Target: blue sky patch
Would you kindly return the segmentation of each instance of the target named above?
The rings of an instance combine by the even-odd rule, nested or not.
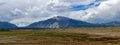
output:
[[[100,0],[97,0],[87,5],[75,5],[70,8],[70,10],[74,11],[85,10],[89,8],[99,6],[100,5],[100,1],[99,3]]]

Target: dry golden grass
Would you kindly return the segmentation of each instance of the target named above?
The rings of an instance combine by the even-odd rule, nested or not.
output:
[[[120,28],[118,27],[110,27],[106,28],[84,28],[68,29],[55,29],[39,30],[40,29],[34,30],[27,30],[27,29],[25,30],[21,29],[23,30],[18,30],[4,31],[0,31],[0,45],[120,45],[120,34],[119,36],[120,32]]]

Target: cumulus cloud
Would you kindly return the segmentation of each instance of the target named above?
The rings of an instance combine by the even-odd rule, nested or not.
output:
[[[103,2],[97,7],[88,9],[86,11],[88,14],[83,17],[84,20],[92,22],[96,22],[99,23],[97,22],[103,23],[101,22],[105,23],[104,22],[119,21],[120,19],[120,14],[119,16],[120,11],[119,7],[120,9],[120,0],[108,0]]]
[[[43,0],[45,1],[41,0],[0,0],[0,5],[2,4],[2,6],[0,6],[0,17],[0,21],[6,21],[10,22],[19,26],[26,26],[34,22],[40,21],[46,19],[50,18],[51,17],[56,15],[60,16],[64,16],[79,20],[81,20],[89,22],[96,23],[101,22],[99,23],[113,21],[118,21],[120,18],[119,19],[120,15],[119,17],[120,8],[119,10],[120,6],[120,1],[118,0]]]
[[[48,10],[58,12],[67,12],[72,11],[83,10],[97,6],[100,4],[100,1],[96,0],[51,0],[50,2],[49,0],[47,7],[48,5]]]

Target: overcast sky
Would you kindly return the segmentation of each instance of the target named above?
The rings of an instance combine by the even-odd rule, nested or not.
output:
[[[47,19],[54,16],[63,16],[79,20],[95,23],[101,23],[113,21],[119,21],[120,19],[120,0],[0,0],[0,21],[6,21],[17,25],[18,26],[26,26],[34,22],[40,21],[46,19]]]

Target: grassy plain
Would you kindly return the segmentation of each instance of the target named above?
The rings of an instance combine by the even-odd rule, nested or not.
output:
[[[69,29],[24,29],[5,31],[0,31],[0,45],[120,45],[120,27],[108,27],[106,28],[77,28],[73,29],[75,28]]]

